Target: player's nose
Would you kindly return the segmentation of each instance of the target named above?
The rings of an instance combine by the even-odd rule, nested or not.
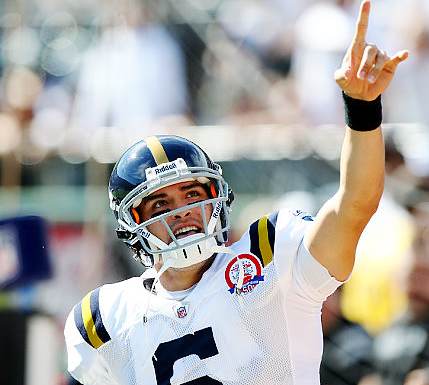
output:
[[[173,218],[176,219],[180,219],[185,217],[189,217],[191,214],[192,209],[188,208],[185,206],[183,209],[173,215]]]

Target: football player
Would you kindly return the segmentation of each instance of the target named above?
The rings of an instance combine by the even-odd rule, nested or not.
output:
[[[335,195],[325,203],[315,218],[299,211],[282,210],[263,217],[251,224],[241,239],[229,247],[225,246],[230,225],[229,217],[233,194],[223,177],[221,168],[196,144],[178,136],[153,136],[136,143],[119,159],[111,175],[109,186],[110,205],[118,221],[117,235],[134,251],[136,259],[149,267],[142,276],[103,286],[90,292],[74,308],[67,321],[65,331],[68,354],[68,369],[77,380],[86,385],[179,385],[318,384],[322,345],[320,312],[323,301],[351,274],[357,244],[362,231],[377,208],[383,190],[384,168],[384,146],[381,130],[381,94],[389,84],[399,63],[408,57],[407,51],[402,51],[391,57],[365,40],[371,2],[364,0],[361,5],[354,38],[335,77],[343,92],[347,124],[341,159],[340,187]]]

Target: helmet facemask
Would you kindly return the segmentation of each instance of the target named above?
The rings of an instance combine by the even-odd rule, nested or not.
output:
[[[222,246],[225,242],[227,232],[230,227],[228,212],[229,208],[228,186],[221,174],[220,166],[216,165],[213,169],[206,167],[188,167],[183,159],[179,158],[174,161],[145,170],[147,179],[128,193],[116,208],[118,215],[118,223],[124,230],[132,235],[128,242],[131,246],[139,243],[144,265],[162,258],[163,263],[169,267],[182,268],[201,262],[209,258],[216,252],[225,252],[226,248]],[[147,197],[156,191],[170,185],[194,180],[207,187],[207,191],[211,191],[207,200],[200,201],[166,212],[142,222],[133,214],[133,210]],[[176,237],[167,222],[167,218],[195,208],[200,209],[203,227],[202,232],[189,235],[183,238]],[[172,241],[168,245],[148,230],[148,226],[157,222],[164,226]],[[213,210],[208,220],[206,214],[210,206]]]

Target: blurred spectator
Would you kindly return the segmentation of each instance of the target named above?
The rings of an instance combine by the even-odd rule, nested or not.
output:
[[[323,2],[319,1],[307,8],[296,21],[295,28],[295,44],[293,58],[293,75],[295,79],[296,90],[303,114],[303,119],[312,124],[343,123],[343,115],[341,97],[333,80],[333,74],[340,64],[343,54],[347,48],[353,32],[354,24],[353,20],[342,6],[331,2]]]
[[[218,13],[218,17],[219,21],[233,41],[238,45],[249,51],[259,59],[264,67],[284,75],[288,74],[290,67],[290,63],[292,52],[292,45],[293,37],[292,33],[294,20],[293,15],[301,7],[296,5],[296,2],[289,2],[288,7],[288,11],[284,12],[281,5],[274,2],[267,6],[266,2],[251,2],[242,0],[233,2],[224,2]],[[259,32],[263,30],[263,35]]]
[[[413,237],[413,223],[409,213],[401,205],[394,201],[388,191],[385,191],[378,210],[371,220],[360,239],[357,251],[355,267],[352,276],[343,288],[343,310],[346,317],[364,326],[366,330],[372,334],[377,334],[390,325],[406,309],[406,296],[402,287],[400,286],[404,264]]]
[[[202,124],[224,123],[230,125],[239,125],[275,123],[287,124],[299,122],[301,118],[292,85],[288,78],[291,63],[293,34],[293,21],[286,17],[279,5],[256,1],[241,1],[223,2],[217,10],[215,23],[209,25],[206,36],[207,50],[203,58],[203,63],[206,73],[198,98]]]
[[[341,296],[341,291],[337,291],[326,300],[322,309],[322,324],[324,336],[324,348],[320,372],[321,385],[348,385],[357,384],[363,376],[372,372],[371,358],[372,344],[372,339],[360,325],[351,322],[344,318],[341,312],[340,300]]]
[[[389,121],[398,122],[417,122],[428,124],[429,120],[428,110],[425,106],[429,95],[429,78],[427,74],[429,70],[429,29],[428,25],[429,13],[429,2],[426,0],[403,0],[405,1],[396,2],[389,4],[391,8],[389,28],[396,41],[397,47],[404,44],[409,48],[411,53],[409,63],[401,69],[405,73],[400,81],[393,85],[385,95],[386,104],[385,109]]]
[[[116,19],[113,25],[105,29],[94,47],[90,49],[83,61],[79,78],[74,109],[72,116],[72,125],[82,133],[91,133],[95,128],[107,126],[119,127],[123,136],[128,136],[128,140],[133,141],[136,137],[140,138],[151,133],[153,122],[163,117],[187,113],[187,95],[184,64],[180,48],[162,25],[152,18],[146,4],[132,1],[112,9]]]
[[[364,384],[402,385],[410,372],[419,369],[429,368],[429,215],[428,204],[427,203],[414,208],[413,213],[416,224],[416,233],[412,249],[412,258],[410,268],[406,278],[406,291],[409,303],[408,311],[391,326],[376,337],[374,344],[374,365],[377,375],[365,380]],[[408,383],[423,385],[422,378],[423,371],[418,371],[408,378]]]

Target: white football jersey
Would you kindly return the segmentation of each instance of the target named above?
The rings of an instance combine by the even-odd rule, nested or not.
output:
[[[303,244],[305,230],[313,218],[298,211],[283,210],[255,221],[240,240],[231,246],[232,254],[219,254],[198,283],[190,289],[183,292],[168,292],[158,285],[155,293],[149,292],[154,272],[148,269],[143,275],[117,283],[105,285],[89,293],[73,310],[67,320],[65,331],[68,355],[68,369],[77,380],[86,385],[239,385],[260,384],[319,385],[319,369],[322,352],[322,336],[320,315],[322,303],[341,283],[334,279],[310,254]]]

